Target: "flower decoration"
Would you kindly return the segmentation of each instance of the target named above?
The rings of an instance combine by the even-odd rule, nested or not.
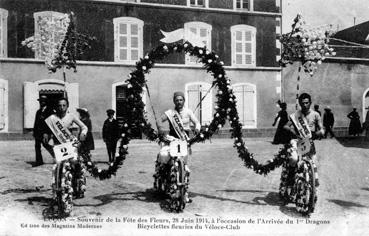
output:
[[[81,55],[86,49],[90,48],[89,42],[95,40],[95,37],[91,37],[77,32],[75,28],[73,11],[69,14],[65,14],[60,17],[53,16],[51,17],[39,17],[37,20],[38,30],[36,34],[22,41],[22,45],[32,49],[36,54],[36,58],[40,58],[45,60],[45,63],[50,72],[55,72],[60,68],[66,66],[67,70],[73,68],[76,73],[76,58]]]
[[[236,106],[235,96],[230,88],[230,79],[227,77],[223,66],[224,64],[216,53],[210,52],[205,54],[206,48],[194,46],[188,42],[183,43],[165,44],[153,49],[143,58],[136,63],[136,69],[130,73],[126,82],[131,85],[127,90],[128,101],[123,109],[127,110],[131,114],[127,119],[122,131],[125,135],[121,137],[120,145],[123,155],[127,154],[128,144],[131,138],[131,128],[137,129],[145,135],[148,140],[158,142],[162,138],[147,120],[141,95],[144,87],[147,87],[145,75],[154,67],[156,61],[162,60],[172,53],[185,53],[198,58],[207,72],[212,74],[213,78],[213,86],[218,87],[216,110],[212,122],[198,134],[189,141],[190,145],[208,139],[216,132],[225,125],[227,118],[232,121],[231,128],[232,138],[235,138],[235,147],[245,166],[255,171],[256,173],[265,175],[277,167],[283,164],[287,154],[285,149],[281,149],[275,156],[272,162],[269,161],[265,164],[261,164],[256,161],[245,145],[242,136],[242,124],[240,124]]]
[[[336,54],[333,49],[328,45],[330,36],[333,32],[329,29],[320,28],[314,29],[308,29],[305,22],[299,13],[294,20],[294,22],[292,25],[292,29],[290,33],[284,34],[279,39],[282,45],[282,51],[281,58],[279,62],[281,66],[285,66],[288,64],[292,64],[296,61],[300,61],[304,67],[304,71],[312,76],[317,69],[317,66],[328,56],[335,56]]]

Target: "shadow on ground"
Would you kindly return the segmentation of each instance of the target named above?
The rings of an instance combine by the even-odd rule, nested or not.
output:
[[[37,186],[34,188],[28,189],[20,188],[8,189],[4,191],[0,192],[0,194],[4,195],[12,193],[27,193],[40,192],[40,193],[49,191],[50,190],[52,189],[44,189],[43,190],[44,186]]]
[[[347,147],[358,148],[369,149],[369,140],[365,140],[365,137],[364,137],[358,136],[360,137],[342,137],[336,138],[337,140],[342,146]]]
[[[344,208],[348,208],[347,209],[354,207],[366,208],[367,206],[357,203],[349,201],[347,201],[336,199],[326,199],[330,202],[332,202]]]

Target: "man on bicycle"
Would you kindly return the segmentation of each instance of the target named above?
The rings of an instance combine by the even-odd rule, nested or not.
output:
[[[169,125],[169,136],[188,142],[191,128],[190,126],[192,122],[195,126],[195,133],[199,132],[201,127],[200,123],[194,114],[192,110],[184,107],[185,97],[183,92],[175,92],[173,96],[173,101],[176,108],[168,110],[161,116],[158,129],[160,135],[164,135],[163,123],[168,121]],[[154,176],[155,180],[159,174],[159,170],[163,165],[167,164],[170,159],[169,150],[169,146],[163,145],[158,155],[156,166],[156,172]],[[187,165],[187,158],[184,159],[186,171],[189,172]],[[191,202],[187,195],[187,202]]]
[[[284,127],[285,130],[289,131],[292,139],[298,139],[298,141],[291,142],[292,146],[290,149],[290,165],[294,166],[298,160],[297,147],[297,143],[298,142],[304,139],[306,144],[309,148],[309,154],[314,162],[316,162],[315,148],[313,140],[324,136],[324,131],[320,114],[310,108],[312,103],[311,96],[307,93],[302,93],[298,99],[301,109],[290,115],[289,120]],[[317,186],[319,185],[318,180],[316,175]]]
[[[88,130],[87,126],[74,114],[68,112],[69,103],[66,98],[59,98],[57,105],[57,111],[55,115],[51,115],[45,120],[53,134],[53,139],[55,144],[62,144],[66,143],[71,142],[74,137],[71,131],[72,125],[75,124],[79,127],[81,133],[79,137],[79,141],[84,141],[86,137]],[[78,198],[84,198],[84,189],[81,189],[81,185],[85,185],[85,178],[83,173],[81,164],[77,161],[72,159],[70,161],[72,168],[74,171],[74,176],[72,184],[74,191],[78,189],[78,193],[75,191],[72,193]]]

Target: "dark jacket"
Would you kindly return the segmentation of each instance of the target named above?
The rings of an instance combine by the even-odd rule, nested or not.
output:
[[[88,130],[87,135],[86,133],[86,138],[83,142],[82,140],[83,149],[84,148],[88,150],[93,150],[95,149],[93,136],[92,133],[92,127],[90,118],[81,119],[81,121],[87,126]]]
[[[102,133],[103,138],[104,142],[116,142],[119,138],[120,133],[119,132],[119,125],[117,120],[115,119],[113,119],[110,123],[109,119],[106,119],[104,122]]]
[[[326,111],[323,116],[323,126],[328,127],[333,127],[334,123],[334,116],[332,112],[328,112]]]
[[[47,125],[45,121],[46,118],[55,113],[55,111],[47,106],[46,105],[45,109],[40,108],[36,113],[35,118],[34,126],[33,131],[33,137],[36,139],[42,139],[44,133],[45,134],[51,134],[51,131]]]

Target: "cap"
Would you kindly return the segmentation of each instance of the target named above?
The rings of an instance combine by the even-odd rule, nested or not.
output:
[[[107,111],[106,109],[106,112],[109,116],[109,114],[113,114],[116,112],[112,109],[108,109]]]
[[[40,95],[38,99],[36,100],[40,101],[44,101],[48,99],[46,95]]]
[[[173,97],[174,100],[177,96],[183,96],[181,97],[185,98],[184,93],[180,91],[176,91],[178,92],[174,92]]]

